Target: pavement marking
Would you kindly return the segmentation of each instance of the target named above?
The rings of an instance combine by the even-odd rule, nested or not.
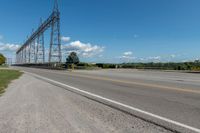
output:
[[[69,74],[68,75],[87,78],[99,80],[101,80],[115,82],[128,84],[144,86],[149,87],[161,88],[164,89],[173,90],[185,92],[196,93],[200,94],[200,91],[197,90],[185,89],[174,87],[165,86],[161,85],[157,85],[146,83],[142,83],[130,81],[126,81],[122,80],[113,79],[102,77],[87,76],[85,75]]]
[[[50,82],[63,86],[64,86],[73,90],[90,96],[95,97],[99,99],[103,100],[107,102],[109,102],[116,105],[132,110],[146,115],[154,118],[159,119],[164,121],[175,125],[183,128],[188,129],[195,132],[200,133],[200,129],[184,124],[179,122],[175,121],[172,120],[155,114],[145,111],[142,110],[122,103],[109,99],[99,95],[86,91],[80,89],[63,83],[47,78],[42,76],[40,76],[36,74],[24,71],[24,72],[39,78],[47,81]]]
[[[186,89],[181,88],[173,87],[166,86],[153,84],[145,83],[136,82],[132,81],[129,81],[114,79],[102,77],[98,77],[86,75],[78,74],[71,74],[68,72],[66,73],[58,73],[61,74],[73,76],[84,78],[94,79],[98,80],[109,81],[119,83],[127,84],[136,85],[148,87],[160,88],[168,90],[173,90],[177,91],[186,92],[198,94],[200,94],[200,91],[196,90]],[[56,73],[58,72],[47,71],[53,73],[57,74]]]

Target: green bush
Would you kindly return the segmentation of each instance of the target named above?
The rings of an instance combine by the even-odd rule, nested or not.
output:
[[[6,60],[6,59],[3,54],[0,53],[0,65],[5,64]]]

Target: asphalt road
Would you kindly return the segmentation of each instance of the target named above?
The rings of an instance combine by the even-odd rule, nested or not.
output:
[[[110,132],[117,133],[170,133],[170,131],[163,128],[137,118],[107,106],[71,92],[38,79],[34,77],[27,74],[24,74],[20,79],[16,80],[9,85],[5,94],[0,97],[0,133],[112,133]]]
[[[191,126],[196,128],[200,128],[200,75],[198,74],[181,73],[175,72],[146,71],[128,70],[109,70],[87,71],[81,71],[69,72],[63,71],[47,70],[28,68],[17,68],[29,72],[34,73],[39,75],[65,84],[70,85],[95,94],[123,103],[160,116]]]

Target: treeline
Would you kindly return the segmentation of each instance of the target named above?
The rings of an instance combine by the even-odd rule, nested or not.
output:
[[[196,62],[191,62],[175,63],[172,62],[168,63],[152,63],[154,62],[148,63],[124,63],[119,65],[120,68],[128,68],[143,69],[153,69],[168,70],[200,70],[200,61],[194,61]]]
[[[200,60],[197,60],[193,62],[186,62],[176,63],[172,62],[166,63],[159,62],[161,63],[156,63],[152,62],[148,63],[124,63],[120,64],[102,63],[87,63],[81,62],[80,63],[79,58],[75,52],[71,52],[73,53],[70,53],[66,60],[65,68],[80,69],[96,69],[101,68],[105,69],[112,68],[110,69],[117,68],[123,68],[140,69],[152,69],[169,70],[191,70],[200,71]]]
[[[73,53],[70,53],[66,60],[65,67],[69,69],[69,68],[76,69],[99,69],[97,68],[107,69],[112,68],[110,69],[117,68],[123,68],[140,69],[151,69],[168,70],[189,70],[200,71],[200,60],[197,60],[193,62],[182,62],[176,63],[172,62],[166,63],[159,62],[161,63],[156,63],[152,62],[148,63],[124,63],[120,64],[102,63],[87,63],[81,62],[80,63],[79,58],[75,52],[71,52]]]
[[[76,68],[79,69],[88,69],[92,67],[95,68],[111,69],[116,68],[122,68],[139,69],[151,69],[168,70],[191,70],[200,71],[200,61],[198,60],[197,60],[193,62],[174,63],[173,62],[167,63],[152,63],[154,62],[146,63],[127,63],[117,64],[101,63],[94,64],[84,63],[80,63],[76,65]]]

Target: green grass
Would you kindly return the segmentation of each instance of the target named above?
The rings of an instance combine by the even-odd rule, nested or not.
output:
[[[7,68],[9,66],[5,65],[0,65],[0,68]]]
[[[5,89],[12,80],[19,78],[22,74],[23,73],[16,70],[10,70],[4,69],[0,69],[0,94],[4,93],[5,91]]]

